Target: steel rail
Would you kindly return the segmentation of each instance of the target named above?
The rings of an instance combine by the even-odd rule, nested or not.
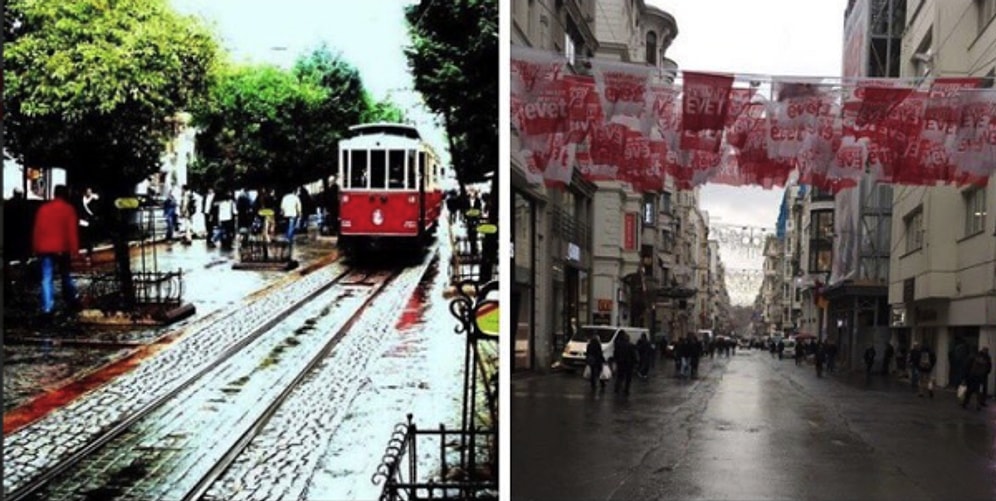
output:
[[[190,374],[186,379],[181,381],[175,388],[150,402],[143,408],[132,414],[68,457],[35,477],[23,486],[3,496],[9,501],[20,501],[41,490],[57,477],[93,453],[120,436],[137,422],[164,405],[181,392],[185,390],[261,336],[272,329],[289,316],[356,271],[352,269],[346,269],[329,281],[302,299],[290,305],[270,320],[258,326],[237,342],[221,353],[212,361],[207,363],[199,370]],[[282,290],[278,289],[270,292],[277,295]]]
[[[311,375],[320,362],[324,360],[341,341],[371,304],[401,273],[402,269],[396,267],[381,283],[360,282],[376,288],[351,315],[345,323],[328,339],[324,345],[298,374],[264,410],[226,453],[198,482],[181,500],[192,501],[201,499],[209,489],[228,469],[251,442],[270,421],[284,403],[307,376]]]

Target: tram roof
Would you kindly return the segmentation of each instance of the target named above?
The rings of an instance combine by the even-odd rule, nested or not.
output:
[[[407,124],[383,122],[355,125],[349,127],[349,137],[355,137],[367,135],[384,134],[397,135],[413,139],[420,140],[421,138],[417,129],[413,126]]]

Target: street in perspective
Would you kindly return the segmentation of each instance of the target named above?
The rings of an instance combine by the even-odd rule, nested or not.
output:
[[[4,499],[125,500],[179,500],[498,499],[499,262],[498,258],[497,1],[373,2],[348,6],[306,2],[15,0],[5,6],[3,493]],[[459,74],[443,70],[453,66],[474,68]]]
[[[511,250],[511,472],[511,499],[894,500],[996,500],[996,379],[991,362],[996,343],[996,144],[990,126],[996,122],[996,3],[988,1],[853,0],[722,2],[567,0],[511,3]]]

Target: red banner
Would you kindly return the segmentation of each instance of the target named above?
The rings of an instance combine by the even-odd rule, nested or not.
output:
[[[721,131],[725,123],[733,80],[731,75],[708,74],[689,72],[684,72],[684,91],[682,103],[683,116],[682,121],[684,130],[695,132],[706,130],[715,131]]]
[[[524,149],[517,153],[530,181],[558,185],[569,183],[575,168],[588,180],[616,180],[631,183],[638,191],[658,191],[668,175],[679,188],[689,188],[709,182],[770,187],[784,184],[794,169],[800,182],[834,190],[853,185],[869,169],[882,181],[913,185],[982,184],[996,169],[996,120],[996,90],[969,90],[979,85],[977,78],[936,79],[928,92],[915,91],[906,81],[894,79],[862,79],[858,84],[845,84],[842,97],[834,86],[794,81],[773,81],[771,104],[751,88],[733,88],[733,76],[684,72],[681,87],[654,84],[653,68],[643,65],[592,60],[592,77],[571,74],[559,53],[513,47],[510,90],[512,121]]]
[[[600,97],[604,115],[607,121],[619,116],[639,118],[644,114],[646,107],[646,95],[649,85],[652,67],[643,65],[637,65],[596,59],[591,61],[593,73],[597,91]]]
[[[624,250],[635,250],[637,247],[636,239],[637,225],[637,220],[638,218],[636,213],[624,213]]]

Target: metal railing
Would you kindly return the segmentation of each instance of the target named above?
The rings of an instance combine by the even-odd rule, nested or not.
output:
[[[414,423],[412,414],[407,414],[407,423],[400,423],[396,425],[377,471],[373,475],[371,481],[375,484],[385,484],[379,500],[383,501],[437,499],[498,499],[498,479],[472,471],[465,471],[456,458],[460,453],[447,440],[457,444],[466,442],[466,436],[472,434],[489,438],[494,447],[495,431],[490,429],[464,430],[451,430],[440,424],[438,429],[418,429]],[[433,451],[428,454],[438,454],[439,464],[431,465],[429,474],[420,474],[419,468],[420,452],[420,444],[429,441]]]

